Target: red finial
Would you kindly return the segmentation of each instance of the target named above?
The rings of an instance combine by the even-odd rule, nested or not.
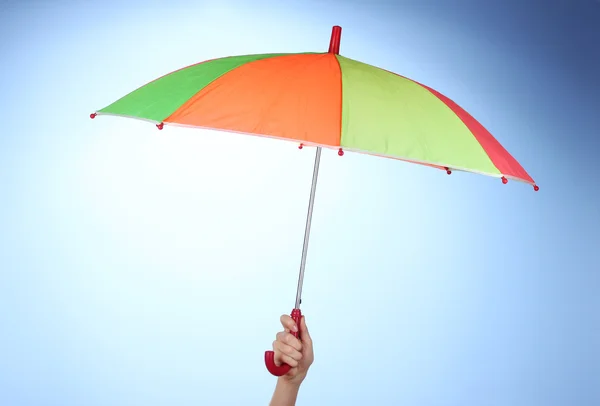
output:
[[[343,156],[344,154],[344,152],[342,148],[339,148],[338,153],[339,156]]]
[[[452,171],[447,167],[445,167],[446,171],[447,174],[450,175],[452,174]]]
[[[505,184],[509,183],[508,182],[508,179],[507,178],[503,176],[501,179],[502,179],[502,183]]]
[[[160,122],[162,123],[160,123],[155,126],[159,129],[157,130],[162,130],[164,127],[164,123]]]
[[[90,113],[90,118],[93,119],[97,116],[97,113],[92,113],[91,115]]]
[[[341,35],[342,28],[339,26],[335,26],[332,28],[332,32],[330,40],[329,51],[327,52],[335,54],[339,54],[340,47]]]
[[[537,191],[535,192],[539,191],[539,186],[538,185],[534,185],[534,191]]]
[[[303,145],[301,142],[298,147],[298,149],[303,149]]]

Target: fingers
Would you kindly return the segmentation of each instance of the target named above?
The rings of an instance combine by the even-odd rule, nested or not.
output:
[[[296,360],[289,356],[288,355],[279,353],[278,355],[276,352],[274,360],[276,366],[280,366],[283,364],[288,364],[291,368],[295,368],[300,364]]]
[[[288,331],[297,332],[298,330],[296,324],[292,318],[288,315],[283,315],[280,317],[280,321],[285,330]]]
[[[273,349],[275,353],[275,361],[276,365],[281,365],[281,363],[286,363],[292,367],[296,367],[302,358],[302,345],[300,341],[288,332],[281,332],[277,334],[277,338],[273,343]]]
[[[301,318],[299,329],[300,334],[299,335],[300,339],[305,343],[312,344],[312,339],[306,325],[305,318],[303,315]],[[281,323],[284,328],[286,332],[292,331],[293,333],[298,331],[295,321],[288,315],[282,315],[280,319]]]
[[[275,356],[283,361],[293,367],[297,366],[299,361],[303,358],[301,352],[296,349],[295,348],[285,344],[277,340],[273,343],[273,347],[275,352]]]
[[[289,346],[293,348],[298,351],[302,351],[302,345],[301,341],[288,332],[279,332],[276,336],[276,341],[277,341],[287,346]]]
[[[298,326],[295,322],[289,315],[281,315],[280,321],[284,329],[284,331],[277,334],[276,340],[273,343],[273,349],[275,353],[275,362],[278,366],[284,363],[288,364],[293,368],[297,367],[303,358],[303,350],[306,348],[305,354],[309,357],[305,359],[309,366],[312,361],[312,339],[308,330],[304,316],[302,316]],[[298,331],[298,339],[293,335]]]

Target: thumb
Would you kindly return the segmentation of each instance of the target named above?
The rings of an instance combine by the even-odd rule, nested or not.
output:
[[[309,333],[306,323],[305,318],[305,316],[302,316],[300,323],[300,327],[299,329],[301,341],[309,345],[312,345],[312,340]]]

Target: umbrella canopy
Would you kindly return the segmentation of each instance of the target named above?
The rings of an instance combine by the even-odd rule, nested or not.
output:
[[[338,149],[340,155],[346,150],[393,158],[443,169],[450,174],[452,170],[466,171],[501,178],[505,184],[510,178],[533,185],[535,190],[539,189],[532,178],[508,151],[472,116],[450,99],[430,87],[386,70],[338,55],[340,27],[334,27],[330,48],[328,53],[268,54],[234,56],[206,61],[172,72],[141,87],[91,115],[115,115],[151,121],[161,130],[165,124],[229,131],[294,141],[307,145]]]
[[[539,187],[522,167],[481,124],[449,98],[426,86],[400,75],[339,55],[341,27],[334,26],[328,53],[270,54],[235,56],[207,61],[178,70],[151,82],[91,115],[115,115],[151,121],[161,130],[168,124],[235,132],[291,140],[316,147],[316,152],[295,305],[291,315],[297,324],[301,319],[300,303],[321,153],[321,148],[337,148],[340,156],[347,150],[402,160],[444,169],[450,174],[453,169],[472,172],[501,178],[504,184],[510,178]],[[280,376],[290,372],[290,365],[276,365],[273,351],[265,351],[265,365],[273,375]]]

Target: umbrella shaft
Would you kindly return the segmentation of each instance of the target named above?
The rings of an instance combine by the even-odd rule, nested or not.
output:
[[[308,247],[311,225],[314,203],[316,189],[321,155],[321,147],[317,147],[316,151],[310,195],[305,231],[302,254],[299,275],[298,283],[295,306],[295,309],[299,309],[301,302],[301,296],[304,276]]]

